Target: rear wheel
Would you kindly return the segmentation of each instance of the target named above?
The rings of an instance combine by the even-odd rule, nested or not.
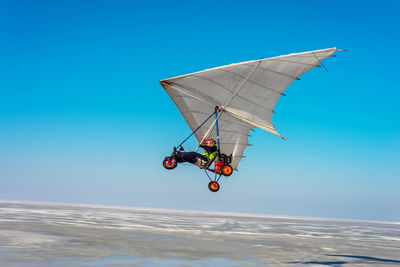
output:
[[[165,157],[165,159],[163,161],[163,167],[169,170],[171,170],[177,167],[177,163],[175,159],[171,157]]]
[[[231,163],[231,156],[229,156],[225,154],[222,153],[220,156],[220,160],[224,162],[224,164],[228,165],[229,164]]]
[[[209,182],[208,186],[209,190],[213,192],[217,192],[218,191],[220,187],[218,183],[219,182],[214,181],[210,181],[212,182]]]
[[[225,176],[230,176],[232,174],[233,170],[231,166],[230,165],[226,165],[222,167],[222,174]]]

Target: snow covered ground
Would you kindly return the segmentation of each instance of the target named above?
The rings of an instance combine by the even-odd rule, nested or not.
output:
[[[0,266],[192,266],[293,266],[297,265],[318,266],[400,266],[400,223],[359,221],[328,219],[270,216],[189,211],[94,206],[24,202],[0,201]]]

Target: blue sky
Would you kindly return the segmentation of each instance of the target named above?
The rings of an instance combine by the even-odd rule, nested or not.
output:
[[[399,22],[397,17],[400,10],[398,1],[336,1],[332,3],[317,1],[173,1],[0,1],[0,199],[9,199],[228,211],[274,214],[400,221],[399,201],[400,178],[400,125],[398,73]],[[183,166],[171,172],[162,168],[161,161],[190,131],[174,105],[157,82],[162,79],[231,63],[337,46],[349,50],[325,61],[328,72],[315,68],[290,86],[275,108],[274,123],[278,130],[289,139],[285,141],[261,130],[253,131],[249,147],[237,173],[222,182],[220,192],[213,194],[207,190],[207,179],[200,170],[190,166]]]

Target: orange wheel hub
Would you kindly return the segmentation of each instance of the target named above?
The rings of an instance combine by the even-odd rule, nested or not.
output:
[[[220,187],[218,183],[219,182],[211,181],[208,185],[209,190],[213,192],[217,192],[218,191]]]
[[[222,169],[222,174],[225,176],[230,176],[232,174],[233,170],[231,166],[229,165],[225,165]]]

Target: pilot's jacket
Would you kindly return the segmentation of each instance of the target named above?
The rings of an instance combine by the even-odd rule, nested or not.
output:
[[[211,147],[205,146],[201,146],[205,151],[205,153],[201,154],[209,160],[207,161],[209,161],[213,160],[215,156],[216,156],[218,152],[218,147],[216,143],[215,145]]]

